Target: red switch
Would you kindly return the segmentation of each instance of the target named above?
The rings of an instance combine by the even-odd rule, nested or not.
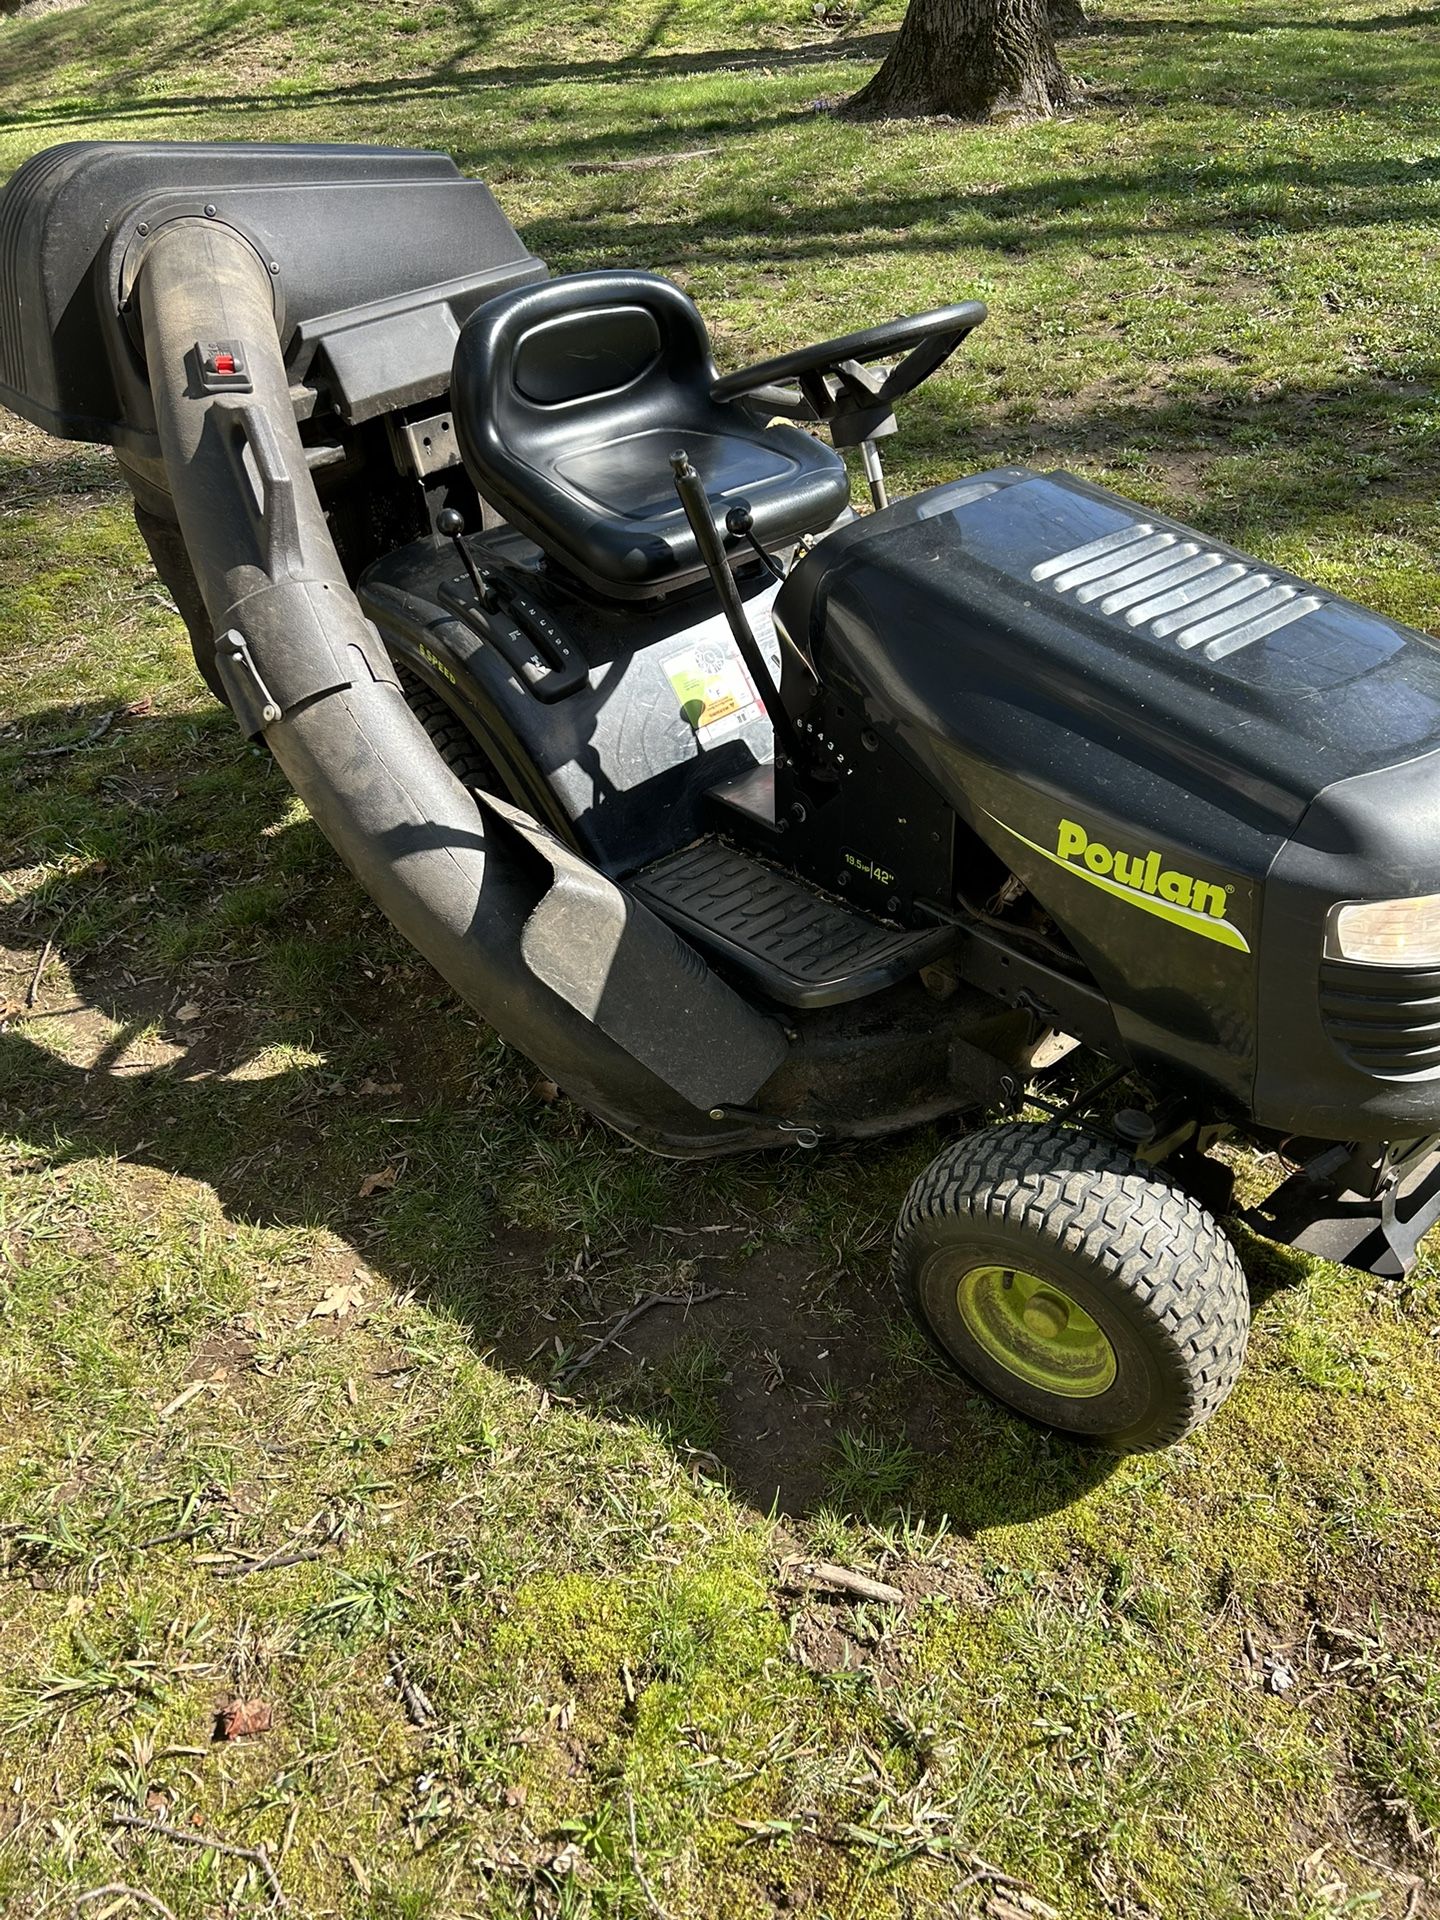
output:
[[[243,342],[224,343],[212,340],[207,342],[197,341],[192,349],[193,359],[189,362],[198,375],[199,392],[211,393],[229,390],[245,391],[252,389],[247,369],[247,358]]]

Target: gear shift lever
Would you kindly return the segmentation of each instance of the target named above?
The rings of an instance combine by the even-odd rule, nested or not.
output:
[[[463,541],[465,523],[462,515],[451,506],[441,510],[435,519],[438,533],[450,539],[474,588],[479,606],[486,611],[494,611],[498,604],[498,595],[494,586],[483,570],[478,567]]]

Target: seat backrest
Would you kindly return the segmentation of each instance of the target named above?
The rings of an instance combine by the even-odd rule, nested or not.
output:
[[[692,405],[709,406],[709,388],[716,376],[704,323],[695,305],[679,288],[657,276],[639,272],[603,271],[564,276],[501,296],[476,309],[461,332],[451,379],[458,444],[477,486],[503,509],[523,501],[553,470],[553,462],[564,446],[612,441],[668,421]]]

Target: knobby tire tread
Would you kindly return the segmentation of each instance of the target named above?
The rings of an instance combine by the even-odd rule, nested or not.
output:
[[[1168,1369],[1178,1390],[1171,1416],[1145,1439],[1146,1446],[1170,1444],[1202,1425],[1229,1394],[1243,1361],[1250,1329],[1248,1292],[1237,1252],[1212,1215],[1161,1173],[1143,1167],[1121,1148],[1097,1135],[1061,1125],[1019,1122],[1000,1125],[963,1138],[939,1156],[911,1187],[897,1222],[891,1273],[905,1287],[911,1238],[935,1222],[972,1220],[1028,1229],[1041,1240],[1107,1265],[1115,1282],[1143,1305],[1172,1351],[1176,1365]]]

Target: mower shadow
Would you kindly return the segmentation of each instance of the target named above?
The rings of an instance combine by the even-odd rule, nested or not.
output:
[[[287,791],[276,770],[235,740],[228,797],[238,841],[204,868],[190,911],[203,924],[206,899],[254,870],[257,844],[284,856],[317,924],[298,936],[290,913],[205,941],[205,958],[158,966],[146,947],[143,909],[93,953],[65,954],[66,933],[108,888],[130,889],[125,847],[45,891],[0,905],[0,995],[11,1009],[0,1029],[0,1132],[18,1137],[28,1166],[113,1158],[204,1184],[232,1223],[323,1229],[351,1246],[357,1259],[466,1325],[491,1362],[609,1418],[641,1420],[670,1440],[683,1460],[717,1463],[736,1495],[760,1511],[802,1516],[821,1508],[878,1519],[895,1510],[966,1533],[1033,1518],[1072,1504],[1109,1474],[1115,1462],[1024,1426],[964,1386],[927,1351],[884,1278],[888,1219],[934,1140],[694,1167],[644,1157],[563,1102],[536,1098],[532,1071],[488,1038],[423,967],[389,967],[385,935],[309,825],[282,827]],[[194,766],[195,720],[138,717],[28,779],[30,817],[50,801],[78,841],[114,815],[114,783],[91,776],[105,753],[143,764],[147,791],[175,802]],[[659,1305],[589,1365],[566,1371],[637,1300],[658,1292],[712,1295],[688,1310]],[[98,716],[74,709],[26,718],[21,745],[86,736]],[[400,1142],[406,1177],[394,1193],[360,1202],[359,1184]],[[60,957],[27,1009],[27,987],[52,928]],[[373,980],[333,963],[355,945],[376,956]],[[284,837],[296,833],[313,839],[313,875]],[[94,818],[77,808],[82,767]]]

